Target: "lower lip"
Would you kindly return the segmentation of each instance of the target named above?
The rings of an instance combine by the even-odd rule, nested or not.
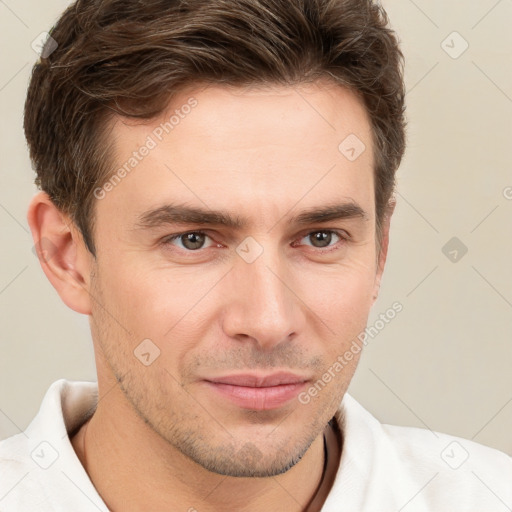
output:
[[[283,406],[295,398],[306,385],[306,382],[287,384],[265,387],[247,387],[207,381],[209,387],[238,406],[242,408],[253,410],[269,410],[276,409]]]

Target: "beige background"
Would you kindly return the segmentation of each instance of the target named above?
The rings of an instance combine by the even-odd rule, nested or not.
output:
[[[512,127],[511,1],[389,0],[383,2],[401,39],[407,62],[408,150],[398,175],[398,205],[392,226],[389,260],[379,299],[373,310],[370,325],[396,301],[402,302],[404,310],[374,338],[370,339],[349,392],[383,422],[428,428],[474,440],[512,454],[512,270],[512,178],[510,151]],[[1,258],[0,279],[1,350],[0,365],[0,439],[16,433],[28,425],[50,383],[59,378],[95,380],[94,360],[87,319],[66,308],[44,275],[32,250],[33,244],[26,220],[26,208],[35,188],[22,130],[23,103],[31,66],[37,58],[30,42],[51,26],[68,2],[64,0],[0,0],[0,43],[2,48],[0,86],[0,153],[1,157],[0,194]],[[454,236],[469,249],[459,261],[451,262],[441,249]],[[470,46],[460,57],[466,41]]]

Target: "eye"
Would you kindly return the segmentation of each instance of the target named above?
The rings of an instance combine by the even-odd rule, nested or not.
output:
[[[311,244],[304,244],[306,245],[310,245],[315,248],[322,249],[322,248],[335,247],[330,243],[338,241],[335,239],[338,238],[340,242],[348,240],[348,236],[343,236],[341,232],[336,231],[332,230],[321,230],[310,232],[300,240],[307,240],[311,241]]]
[[[188,252],[195,252],[215,245],[210,237],[203,231],[192,231],[189,232],[174,234],[164,238],[161,242],[164,245],[170,245],[177,246],[178,248]],[[309,245],[317,249],[335,249],[337,245],[341,244],[349,239],[349,235],[335,230],[319,230],[310,232],[292,244],[294,247],[298,245]],[[205,245],[208,238],[212,242],[210,245]],[[300,243],[304,240],[311,242],[309,243]]]
[[[170,244],[175,241],[182,243],[178,247],[185,250],[190,251],[196,251],[204,248],[205,240],[210,237],[205,233],[200,231],[194,231],[190,232],[172,235],[162,240],[162,244]]]

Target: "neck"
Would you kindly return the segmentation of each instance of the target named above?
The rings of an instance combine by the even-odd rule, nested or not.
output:
[[[71,440],[77,455],[103,500],[112,512],[117,512],[126,509],[126,504],[130,502],[130,510],[137,511],[170,509],[209,512],[229,510],[252,512],[266,511],[270,509],[301,512],[314,509],[309,507],[315,496],[322,480],[324,469],[324,437],[321,433],[313,442],[301,460],[285,473],[274,477],[260,478],[245,478],[224,476],[208,471],[184,455],[161,437],[134,412],[126,401],[121,390],[116,386],[106,394],[101,394],[97,409],[92,417]],[[316,498],[314,510],[318,510],[317,503]]]

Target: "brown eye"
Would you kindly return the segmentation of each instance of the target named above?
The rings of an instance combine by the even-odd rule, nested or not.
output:
[[[205,240],[205,235],[197,233],[190,233],[181,235],[180,239],[181,239],[183,244],[185,248],[192,250],[200,249],[203,245]]]
[[[173,242],[177,240],[182,244],[177,246],[188,251],[195,251],[203,248],[208,235],[202,232],[189,232],[185,233],[173,235],[167,238],[162,242],[165,244],[174,245]]]
[[[332,240],[332,233],[327,231],[319,231],[308,235],[314,247],[319,247],[321,248],[329,246]]]
[[[301,240],[308,240],[311,242],[303,245],[309,245],[315,248],[319,249],[330,248],[335,247],[336,242],[342,242],[347,240],[347,237],[343,236],[343,234],[337,231],[329,230],[317,230],[319,231],[314,231],[307,234]]]

